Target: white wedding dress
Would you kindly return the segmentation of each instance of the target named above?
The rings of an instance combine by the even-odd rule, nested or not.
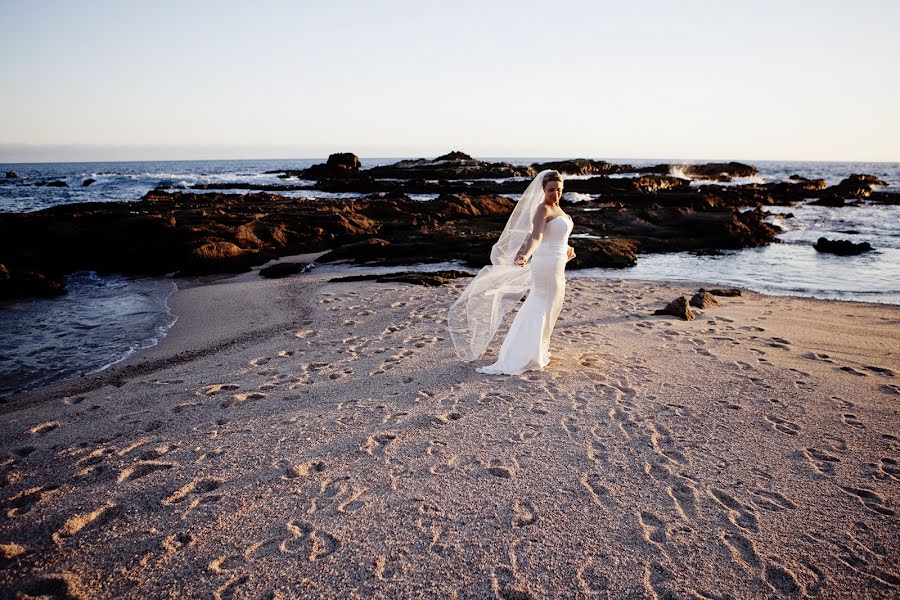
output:
[[[517,375],[526,371],[543,369],[550,361],[549,343],[551,335],[563,304],[565,289],[565,266],[568,260],[568,239],[574,225],[569,215],[559,215],[546,222],[541,242],[530,258],[531,282],[527,297],[520,307],[500,348],[498,359],[495,363],[477,368],[479,373]]]

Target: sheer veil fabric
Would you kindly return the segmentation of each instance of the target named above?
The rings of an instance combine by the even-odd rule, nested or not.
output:
[[[538,173],[523,193],[512,212],[497,242],[493,245],[490,257],[491,263],[480,270],[448,310],[448,326],[455,351],[462,360],[470,362],[478,359],[484,352],[507,313],[516,306],[530,288],[532,279],[531,262],[522,267],[514,263],[516,256],[531,234],[534,217],[544,198],[543,187],[543,177],[552,171],[548,169]]]

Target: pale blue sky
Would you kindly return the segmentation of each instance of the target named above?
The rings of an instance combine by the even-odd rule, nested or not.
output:
[[[0,1],[0,54],[4,57],[0,93],[0,161],[308,157],[349,150],[363,156],[433,156],[456,148],[477,156],[685,158],[900,161],[900,2],[893,0],[670,1],[375,1],[255,2],[207,1]]]

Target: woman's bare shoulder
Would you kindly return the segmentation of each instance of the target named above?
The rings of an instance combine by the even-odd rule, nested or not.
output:
[[[543,218],[547,216],[549,212],[549,208],[543,202],[536,208],[535,218],[539,217]]]

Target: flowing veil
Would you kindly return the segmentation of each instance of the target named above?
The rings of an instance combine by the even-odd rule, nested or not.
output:
[[[531,286],[531,262],[522,267],[514,263],[516,256],[531,234],[534,216],[544,197],[543,188],[543,179],[545,175],[554,171],[548,169],[538,173],[517,202],[497,242],[493,245],[490,257],[491,263],[480,270],[448,310],[448,326],[456,353],[463,361],[474,361],[480,357],[494,336],[505,315],[520,301]]]

